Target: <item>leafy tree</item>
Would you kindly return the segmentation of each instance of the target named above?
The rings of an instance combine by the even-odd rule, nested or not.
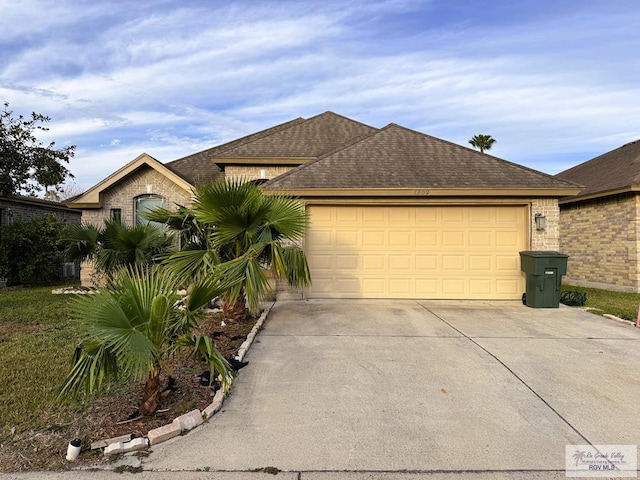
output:
[[[76,350],[73,361],[73,366],[59,392],[59,400],[77,398],[106,390],[115,381],[129,379],[145,381],[139,404],[139,412],[144,415],[151,415],[157,408],[161,391],[161,372],[168,369],[168,361],[172,355],[188,351],[209,364],[210,371],[220,373],[224,389],[230,386],[229,365],[214,345],[212,339],[194,334],[201,318],[203,307],[226,287],[210,282],[204,282],[193,286],[183,305],[176,292],[178,285],[173,277],[160,268],[135,267],[120,270],[115,275],[111,284],[94,295],[80,296],[75,306],[75,318],[85,333],[86,339]]]
[[[95,261],[96,269],[110,277],[121,267],[130,267],[136,265],[148,265],[153,263],[155,257],[169,249],[172,239],[157,228],[150,225],[141,225],[129,226],[112,219],[105,221],[104,227],[100,229],[90,224],[79,224],[70,226],[65,240],[67,241],[66,256],[70,261]]]
[[[175,212],[160,208],[146,215],[149,220],[162,222],[180,233],[183,239],[183,249],[164,256],[163,264],[169,272],[184,283],[205,278],[217,278],[231,281],[229,289],[222,294],[224,315],[230,321],[235,321],[258,308],[259,302],[270,289],[266,271],[270,270],[275,279],[285,279],[291,286],[304,286],[310,284],[310,275],[304,252],[295,242],[301,239],[305,231],[306,219],[304,208],[298,201],[285,195],[265,195],[261,189],[252,183],[235,180],[227,180],[210,185],[202,186],[195,189],[192,209],[180,208]]]
[[[56,189],[68,177],[74,177],[64,165],[74,156],[75,146],[69,146],[59,149],[55,149],[55,141],[44,146],[37,138],[35,132],[49,130],[41,124],[51,121],[49,117],[33,112],[29,120],[21,115],[14,119],[13,112],[8,109],[9,105],[6,101],[3,110],[0,114],[0,196],[11,196],[20,193],[31,194],[50,187]]]
[[[490,136],[492,135],[486,135],[481,134],[477,135],[474,135],[469,142],[474,148],[478,148],[482,154],[486,150],[490,150],[495,142],[497,141]]]
[[[10,284],[25,284],[29,285],[53,283],[60,280],[60,269],[64,256],[65,246],[64,239],[66,235],[67,225],[58,221],[55,215],[47,214],[31,221],[15,220],[10,224],[3,226],[0,235],[0,276],[5,276]]]

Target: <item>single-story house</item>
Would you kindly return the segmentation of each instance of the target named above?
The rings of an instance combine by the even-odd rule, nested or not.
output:
[[[83,209],[83,220],[98,223],[112,215],[128,222],[136,221],[138,212],[150,205],[189,204],[191,188],[201,182],[240,177],[261,182],[266,191],[289,192],[305,203],[310,220],[303,246],[309,262],[313,285],[300,293],[306,298],[398,298],[519,299],[524,291],[524,276],[520,270],[520,250],[557,250],[559,246],[558,217],[558,198],[578,194],[579,185],[394,124],[378,129],[330,112],[306,119],[300,118],[164,165],[145,153],[69,203],[69,207]]]
[[[558,179],[575,182],[586,186],[579,194],[560,199],[560,250],[571,256],[565,282],[575,285],[630,292],[640,292],[640,141],[639,139],[557,174]]]

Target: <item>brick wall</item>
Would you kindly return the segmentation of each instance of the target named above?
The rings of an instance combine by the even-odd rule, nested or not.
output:
[[[185,190],[148,166],[144,168],[127,177],[101,194],[102,209],[83,209],[83,222],[93,224],[97,226],[102,226],[104,220],[110,218],[110,210],[118,208],[122,210],[122,220],[124,224],[133,225],[135,218],[134,199],[141,195],[152,194],[161,196],[165,198],[165,207],[172,208],[177,204],[186,206],[190,205],[191,197],[191,192]]]
[[[183,189],[150,167],[144,168],[127,177],[101,194],[102,209],[83,209],[83,222],[101,227],[105,219],[110,217],[111,209],[121,209],[122,215],[122,222],[129,225],[133,225],[135,221],[135,198],[141,195],[152,194],[162,196],[165,200],[165,207],[171,209],[177,204],[187,206],[191,205],[191,192]],[[83,285],[89,285],[100,283],[100,279],[96,275],[94,266],[86,261],[81,268],[81,280]]]
[[[532,200],[531,205],[530,231],[531,233],[531,250],[538,251],[556,251],[561,250],[559,243],[559,226],[560,216],[557,198],[539,198]],[[546,229],[542,231],[536,230],[535,217],[535,213],[539,213],[546,217],[547,223]]]
[[[573,285],[588,286],[628,292],[640,292],[640,285],[638,276],[639,218],[639,196],[632,194],[623,194],[561,206],[561,227],[560,247],[562,252],[569,255],[568,272],[564,281]]]
[[[74,223],[80,223],[82,212],[70,209],[63,205],[52,202],[39,201],[39,199],[30,200],[19,197],[15,198],[8,198],[2,197],[0,200],[0,226],[5,225],[17,219],[27,222],[33,221],[35,218],[43,216],[47,214],[54,214],[59,222]]]
[[[238,179],[253,180],[262,178],[269,179],[274,178],[293,169],[293,166],[230,166],[225,166],[225,177],[231,179]],[[264,172],[264,176],[260,175]]]

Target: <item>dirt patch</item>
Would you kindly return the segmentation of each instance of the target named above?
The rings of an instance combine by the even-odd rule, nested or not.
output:
[[[203,410],[211,403],[214,392],[211,387],[200,385],[200,376],[207,368],[206,364],[187,357],[174,358],[169,366],[171,372],[162,376],[164,391],[157,413],[150,417],[138,418],[137,405],[142,389],[141,383],[115,388],[100,398],[94,398],[86,406],[78,406],[77,411],[68,413],[64,418],[52,418],[50,426],[40,431],[25,431],[7,438],[0,438],[0,471],[6,472],[32,470],[54,470],[67,469],[69,465],[65,458],[68,441],[76,437],[82,438],[82,452],[80,458],[72,466],[109,461],[103,457],[102,449],[88,452],[91,442],[133,433],[134,437],[146,436],[149,430],[169,423],[176,417],[197,408]],[[209,313],[197,333],[211,335],[214,339],[217,347],[225,357],[233,357],[257,321],[257,317],[251,317],[234,324],[224,323],[220,313]],[[47,415],[47,412],[33,412],[39,415]],[[37,329],[36,325],[28,325]]]
[[[43,324],[37,323],[26,323],[7,321],[2,323],[2,329],[0,332],[0,342],[9,341],[16,337],[20,337],[26,335],[36,335],[51,330],[52,328]]]

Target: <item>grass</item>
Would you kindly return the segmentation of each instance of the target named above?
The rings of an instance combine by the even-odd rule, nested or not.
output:
[[[73,351],[79,340],[79,332],[70,320],[70,307],[73,301],[73,295],[51,295],[51,287],[8,289],[0,292],[0,357],[3,365],[0,374],[0,442],[26,430],[35,430],[52,427],[52,422],[65,419],[71,408],[55,403],[56,390],[69,370]]]
[[[617,292],[593,288],[578,287],[569,285],[562,285],[562,291],[570,290],[584,292],[587,294],[587,301],[585,307],[589,308],[591,312],[601,315],[604,314],[611,314],[624,319],[635,321],[638,315],[638,309],[640,302],[640,294]]]
[[[0,372],[0,471],[59,469],[65,466],[64,456],[67,443],[76,433],[78,419],[83,419],[84,408],[79,404],[60,404],[55,401],[58,387],[70,369],[73,351],[80,338],[80,333],[69,317],[74,295],[53,295],[50,287],[0,289],[0,358],[2,365]]]

